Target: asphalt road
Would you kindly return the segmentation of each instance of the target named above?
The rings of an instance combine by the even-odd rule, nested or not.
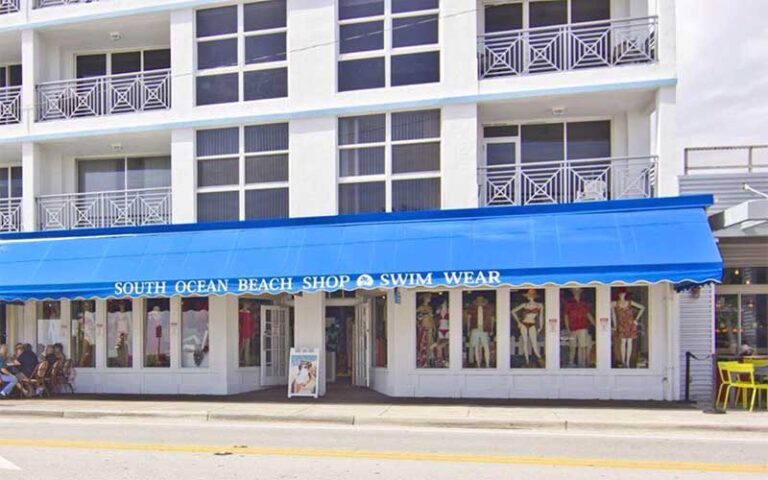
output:
[[[768,479],[768,438],[758,435],[669,433],[664,435],[635,432],[572,433],[410,428],[387,428],[178,421],[23,419],[0,419],[0,479],[52,478],[57,480],[82,479],[134,480],[139,479],[234,479],[265,480],[310,479],[314,480],[465,479],[644,479]]]

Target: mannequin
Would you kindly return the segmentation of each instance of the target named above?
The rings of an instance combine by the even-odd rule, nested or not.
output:
[[[116,348],[118,356],[119,367],[131,367],[128,363],[128,358],[130,350],[129,335],[130,313],[127,311],[125,302],[119,301],[118,311],[113,314],[115,320],[117,335],[117,343]]]
[[[251,302],[247,301],[242,301],[238,316],[239,330],[239,356],[241,366],[252,366],[252,350],[251,345],[253,334],[253,325],[251,307]]]
[[[156,345],[155,344],[156,364],[153,366],[161,366],[162,364],[160,358],[162,349],[163,327],[163,313],[161,310],[159,305],[155,305],[148,314],[148,324],[147,335],[148,339],[154,337]],[[147,353],[151,351],[151,349],[147,349]]]
[[[95,324],[95,318],[90,301],[83,301],[83,310],[78,319],[78,332],[77,343],[79,344],[78,353],[79,354],[78,365],[82,367],[90,367],[92,358],[92,350],[94,343],[93,332]]]
[[[582,288],[578,287],[570,288],[573,297],[567,301],[565,305],[565,320],[566,330],[570,337],[569,346],[569,366],[588,367],[589,339],[588,328],[590,324],[595,325],[595,318],[591,311],[593,307],[589,303],[582,299]]]
[[[529,289],[523,296],[528,300],[514,308],[511,313],[513,318],[518,326],[522,343],[526,366],[530,366],[530,357],[532,350],[539,367],[543,366],[541,356],[539,352],[538,337],[542,331],[544,322],[543,317],[544,306],[537,301],[537,293],[535,289]],[[520,313],[524,313],[521,320]]]
[[[421,302],[416,311],[416,316],[418,324],[418,336],[417,367],[433,367],[434,357],[432,349],[434,343],[436,328],[435,324],[433,307],[431,306],[432,294],[425,293],[420,296]]]
[[[474,359],[474,366],[478,368],[482,366],[482,362],[484,359],[486,368],[490,368],[490,337],[493,327],[495,319],[494,314],[487,299],[482,296],[477,296],[469,307],[465,313],[467,320],[470,334],[469,339],[470,352]]]
[[[440,367],[448,367],[448,357],[446,349],[449,343],[449,310],[447,301],[444,301],[436,311],[437,323],[437,340],[435,344],[435,353]]]
[[[621,366],[625,368],[630,367],[634,341],[637,337],[638,327],[639,321],[646,310],[644,306],[632,300],[626,289],[620,288],[618,291],[618,296],[616,300],[612,302],[612,323],[614,331],[617,332],[620,343]]]

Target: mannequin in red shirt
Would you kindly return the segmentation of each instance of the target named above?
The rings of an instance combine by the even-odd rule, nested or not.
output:
[[[584,368],[591,366],[588,364],[590,341],[588,329],[590,324],[595,325],[595,319],[593,313],[593,305],[582,298],[583,289],[579,287],[570,288],[572,294],[572,298],[566,301],[564,308],[565,322],[565,327],[569,337],[569,366],[576,366]]]

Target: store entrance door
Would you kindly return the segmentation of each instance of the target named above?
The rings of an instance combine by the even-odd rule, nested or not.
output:
[[[370,387],[370,377],[371,315],[370,300],[355,297],[354,299],[334,299],[327,302],[325,319],[326,325],[326,381],[338,385],[346,384],[353,386]]]
[[[261,312],[261,385],[285,385],[288,381],[288,367],[290,347],[289,323],[290,319],[288,307],[261,305]]]
[[[353,364],[353,385],[363,387],[370,388],[370,370],[371,364],[370,360],[371,330],[371,304],[370,300],[366,300],[356,306],[356,314],[354,327]]]

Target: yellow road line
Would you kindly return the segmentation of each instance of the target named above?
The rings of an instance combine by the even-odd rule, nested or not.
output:
[[[740,464],[618,459],[595,459],[562,457],[479,455],[443,453],[379,451],[296,448],[249,447],[180,444],[163,444],[60,440],[14,439],[0,439],[0,447],[24,447],[96,450],[138,451],[184,453],[228,453],[242,455],[333,458],[406,461],[518,465],[581,467],[646,470],[685,471],[724,473],[745,473],[768,474],[768,464]]]

